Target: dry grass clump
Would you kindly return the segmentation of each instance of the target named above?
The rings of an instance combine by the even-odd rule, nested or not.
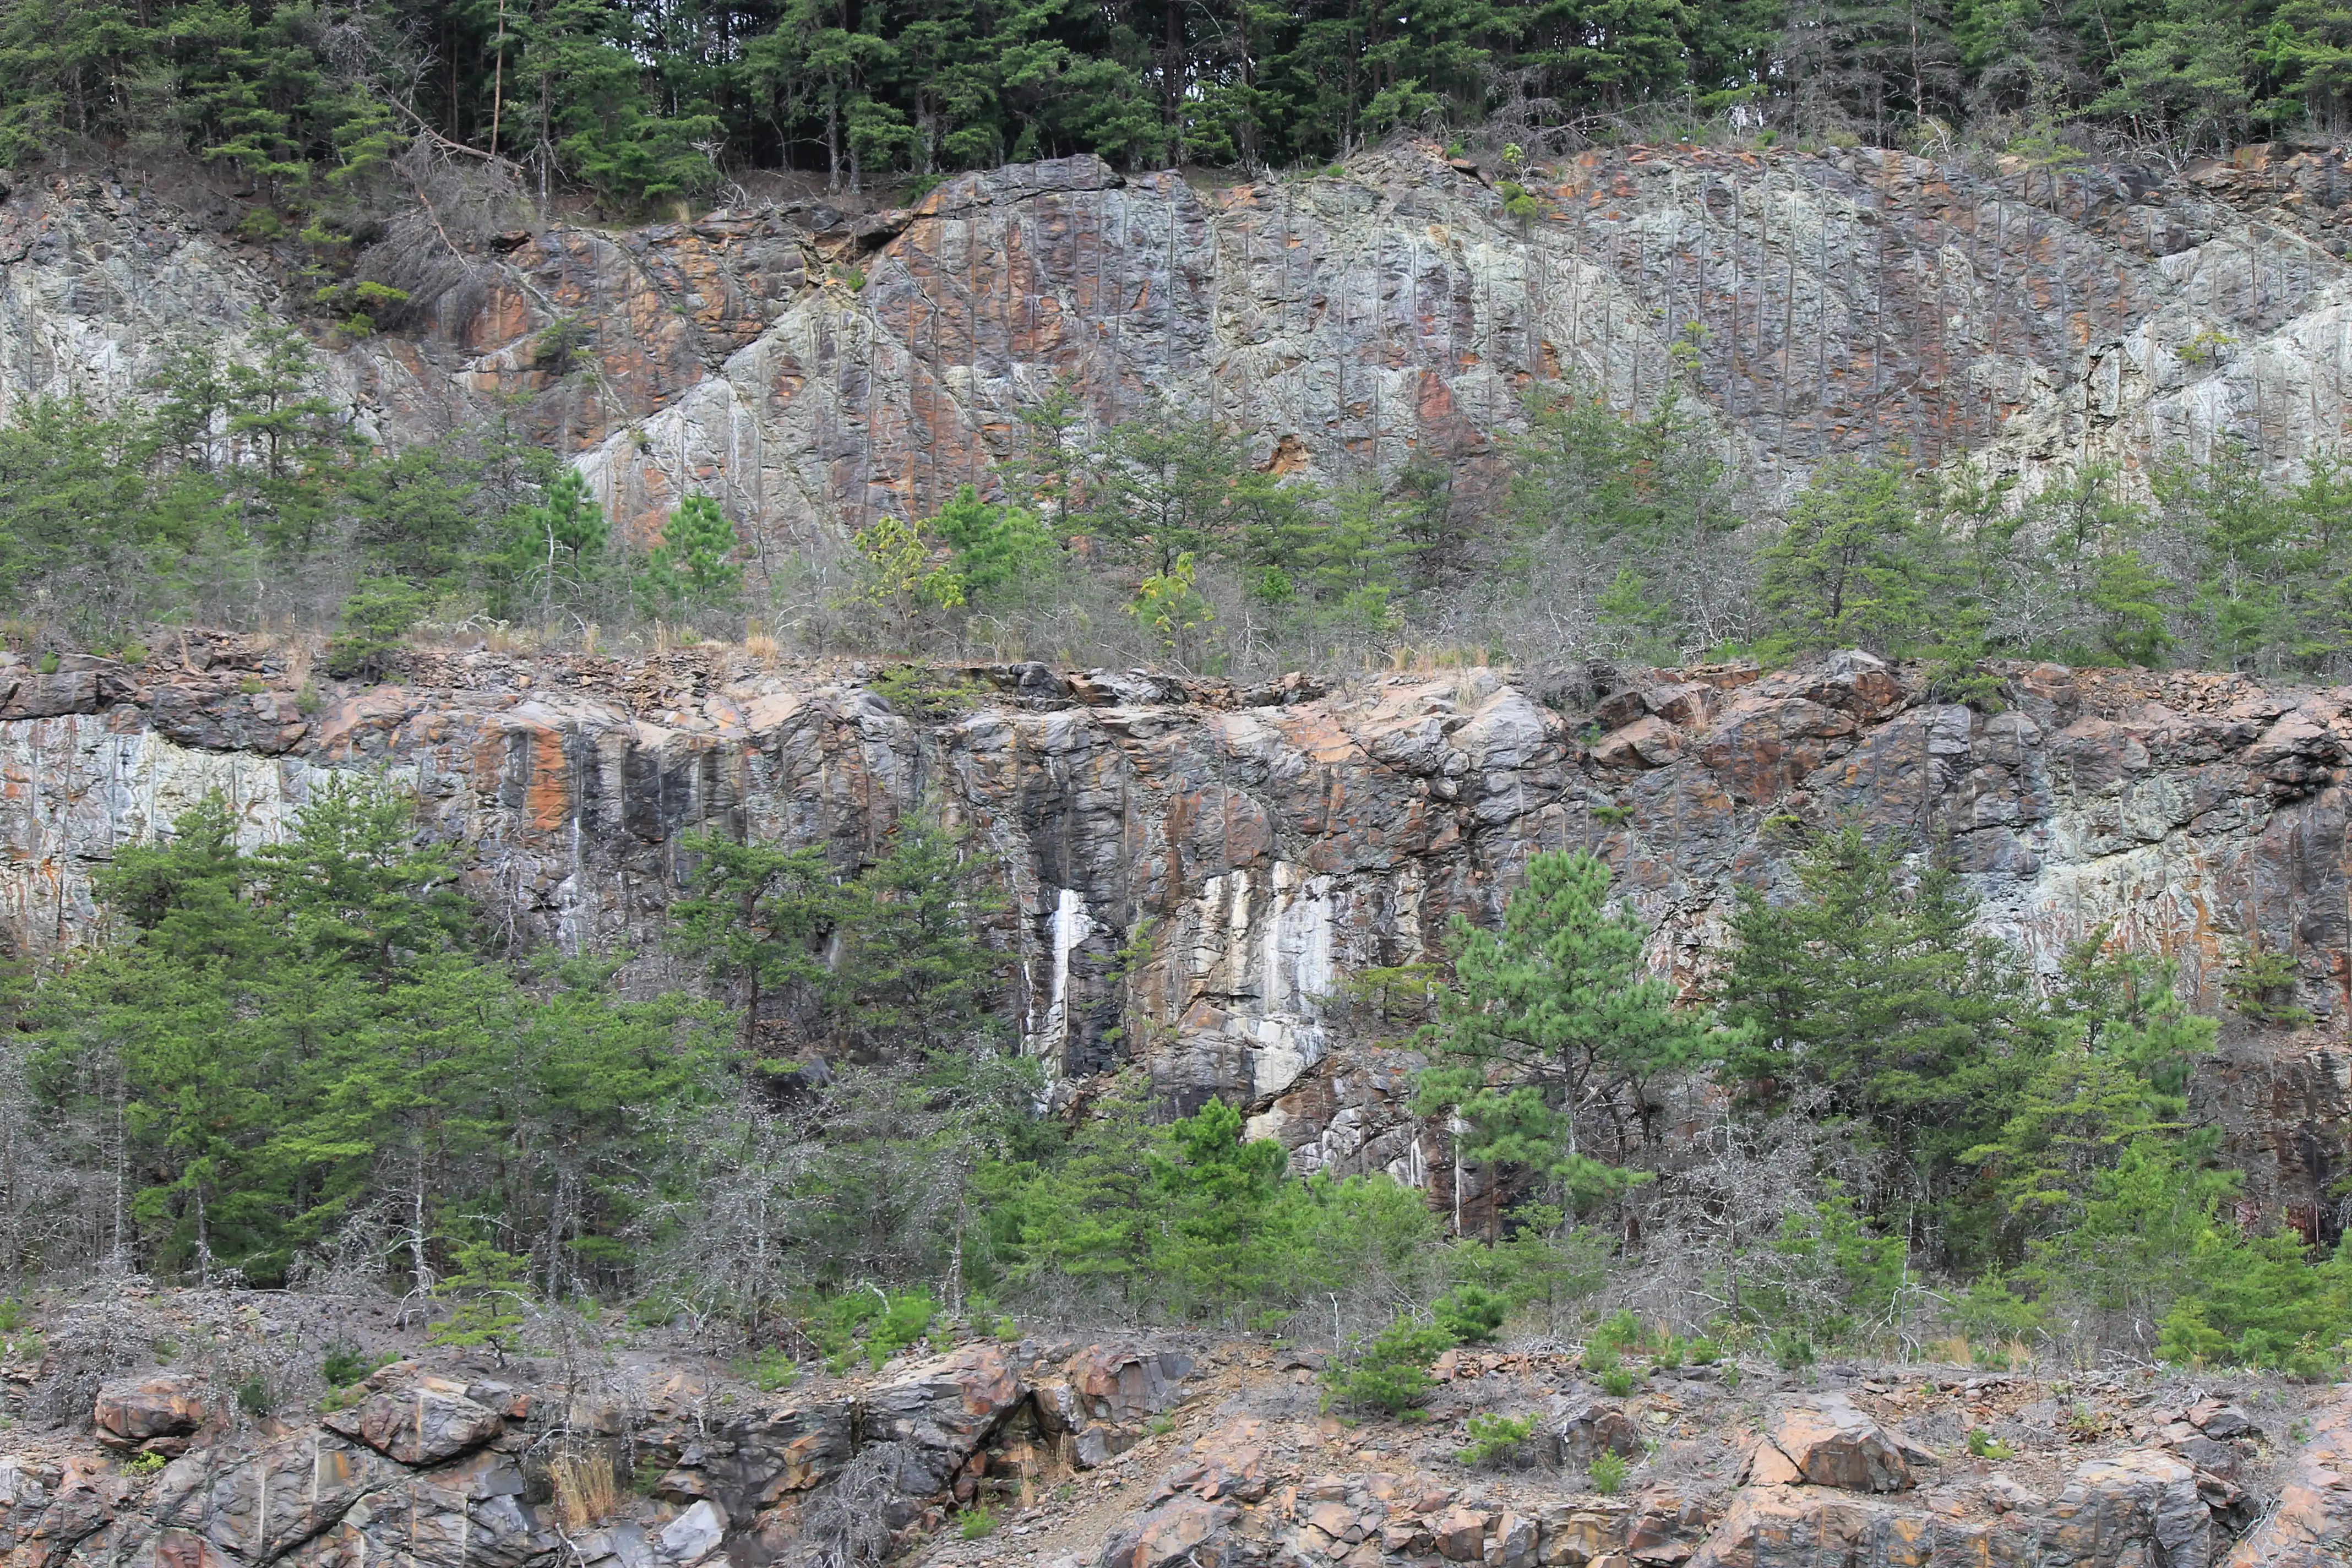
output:
[[[561,1528],[568,1535],[579,1535],[607,1521],[617,1510],[619,1500],[618,1478],[610,1455],[598,1447],[574,1447],[560,1451],[550,1460],[549,1468],[554,1505]]]

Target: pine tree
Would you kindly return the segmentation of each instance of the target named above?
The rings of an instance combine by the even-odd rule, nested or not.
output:
[[[1932,630],[1941,541],[1921,514],[1902,474],[1889,463],[1867,467],[1842,461],[1826,466],[1801,497],[1780,536],[1763,552],[1759,603],[1772,628],[1767,646],[1782,654],[1860,647],[1885,656],[1913,651]]]
[[[678,606],[688,608],[719,608],[734,603],[743,577],[743,568],[730,558],[741,548],[741,539],[713,497],[695,495],[685,498],[665,524],[663,541],[649,560],[647,580],[653,590]]]
[[[1425,1115],[1451,1111],[1465,1125],[1461,1158],[1526,1165],[1578,1191],[1601,1191],[1623,1183],[1623,1174],[1580,1148],[1577,1120],[1595,1097],[1613,1121],[1631,1110],[1645,1143],[1650,1136],[1653,1079],[1701,1066],[1711,1052],[1706,1026],[1675,1011],[1669,984],[1643,973],[1645,929],[1632,910],[1609,905],[1610,873],[1602,861],[1581,852],[1542,852],[1528,859],[1525,883],[1507,903],[1500,930],[1487,931],[1456,916],[1449,937],[1454,983],[1440,994],[1438,1021],[1427,1031],[1436,1064],[1422,1075],[1418,1104]],[[1618,1158],[1632,1151],[1622,1121],[1612,1142]]]
[[[963,485],[930,525],[955,552],[954,571],[968,604],[980,608],[1035,590],[1058,569],[1059,550],[1034,514],[1020,507],[982,502],[974,486]]]
[[[741,1047],[745,1056],[753,1056],[765,999],[790,987],[816,985],[827,972],[813,943],[835,922],[837,896],[822,851],[814,847],[790,850],[765,842],[739,842],[714,833],[696,833],[682,837],[679,848],[693,858],[689,895],[672,904],[673,942],[681,950],[701,957],[713,972],[737,987],[741,1015]]]

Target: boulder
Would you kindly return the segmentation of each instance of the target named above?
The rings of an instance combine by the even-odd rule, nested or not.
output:
[[[1431,1521],[1430,1531],[1439,1555],[1452,1562],[1475,1563],[1484,1562],[1486,1536],[1493,1519],[1487,1512],[1456,1503]]]
[[[2235,1405],[2207,1399],[2192,1406],[2185,1415],[2185,1419],[2209,1439],[2223,1440],[2251,1435],[2254,1432],[2254,1426],[2243,1410]]]
[[[866,1441],[903,1443],[908,1450],[908,1467],[900,1482],[908,1492],[925,1496],[946,1489],[955,1474],[1006,1415],[1028,1395],[1002,1347],[980,1343],[916,1365],[868,1392],[858,1415],[859,1431]]]
[[[1219,1538],[1240,1517],[1237,1509],[1192,1499],[1179,1499],[1150,1510],[1111,1538],[1098,1558],[1099,1568],[1154,1568],[1181,1558],[1200,1568],[1215,1568],[1228,1557]]]
[[[1603,1403],[1564,1399],[1556,1401],[1554,1413],[1542,1428],[1556,1447],[1555,1462],[1582,1468],[1604,1450],[1630,1458],[1643,1451],[1643,1439],[1637,1425],[1620,1406]]]
[[[1682,735],[1672,724],[1655,715],[1645,715],[1605,735],[1591,746],[1591,755],[1603,767],[1651,768],[1666,766],[1683,753]]]
[[[161,1373],[144,1378],[105,1384],[99,1390],[91,1415],[102,1443],[174,1454],[184,1451],[186,1437],[201,1429],[209,1414],[205,1380],[190,1373]]]
[[[656,1538],[661,1557],[681,1566],[700,1563],[720,1548],[728,1524],[724,1515],[709,1500],[698,1500],[659,1531]]]
[[[1539,1560],[1548,1568],[1578,1568],[1622,1547],[1626,1537],[1626,1514],[1558,1504],[1544,1510],[1539,1529]]]
[[[504,1432],[504,1422],[498,1413],[467,1397],[463,1384],[443,1378],[418,1377],[405,1386],[371,1394],[354,1407],[331,1414],[320,1423],[331,1431],[358,1441],[408,1467],[439,1464],[486,1444]]]
[[[1192,1360],[1179,1352],[1152,1352],[1129,1344],[1090,1345],[1074,1354],[1055,1373],[1037,1379],[1034,1392],[1042,1426],[1050,1435],[1068,1434],[1072,1438],[1070,1458],[1079,1468],[1093,1468],[1135,1445],[1148,1419],[1169,1409],[1181,1397],[1181,1382],[1193,1371]]]
[[[1220,1427],[1197,1441],[1192,1447],[1197,1462],[1172,1474],[1166,1483],[1171,1490],[1187,1489],[1206,1500],[1260,1501],[1268,1491],[1268,1458],[1259,1421],[1244,1421]]]
[[[1913,1483],[1911,1468],[1899,1443],[1843,1394],[1828,1391],[1791,1400],[1780,1407],[1767,1436],[1750,1458],[1750,1480],[1757,1485],[1787,1485],[1800,1481],[1861,1492],[1889,1492],[1908,1489]]]
[[[1483,1560],[1488,1568],[1536,1568],[1539,1533],[1535,1520],[1507,1510],[1496,1521],[1484,1545]]]
[[[2154,1549],[2149,1560],[2168,1568],[2205,1568],[2211,1560],[2213,1534],[2211,1515],[2193,1468],[2163,1449],[2143,1448],[2085,1462],[2049,1509],[2053,1546],[2085,1556],[2102,1543],[2129,1540],[2148,1542]]]

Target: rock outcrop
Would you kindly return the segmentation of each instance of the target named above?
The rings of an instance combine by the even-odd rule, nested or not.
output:
[[[1895,1492],[1913,1486],[1911,1466],[1902,1446],[1843,1395],[1832,1393],[1793,1399],[1784,1405],[1749,1461],[1748,1481],[1757,1486],[1807,1484],[1859,1492]]]
[[[2237,438],[2278,470],[2338,438],[2352,376],[2352,284],[2345,263],[2352,172],[2342,148],[2259,146],[2172,174],[2139,166],[1946,165],[1893,152],[1631,147],[1520,173],[1540,212],[1515,218],[1484,173],[1408,144],[1355,157],[1340,174],[1203,188],[1172,172],[1121,175],[1090,156],[956,176],[908,211],[859,215],[809,202],[616,232],[557,225],[504,237],[467,257],[467,277],[404,329],[331,347],[327,391],[373,437],[409,439],[516,398],[531,430],[575,451],[621,514],[651,530],[688,483],[712,490],[746,528],[764,571],[797,532],[925,514],[1013,450],[1023,409],[1066,379],[1096,428],[1168,402],[1248,431],[1257,461],[1336,481],[1418,460],[1451,466],[1465,501],[1492,491],[1500,436],[1517,428],[1530,385],[1573,375],[1627,408],[1685,389],[1769,482],[1790,486],[1830,456],[1901,447],[1927,464],[1974,451],[2028,487],[2086,460],[2141,474],[2162,450]],[[0,410],[30,393],[123,398],[192,333],[247,334],[256,312],[299,316],[311,292],[292,265],[233,237],[243,205],[188,184],[177,204],[109,178],[59,174],[0,203]]]
[[[729,648],[670,654],[643,663],[424,653],[397,685],[328,688],[320,711],[301,712],[289,664],[261,646],[219,639],[132,668],[92,660],[67,710],[0,721],[0,933],[17,951],[44,952],[89,928],[91,870],[217,791],[251,842],[277,836],[324,778],[359,771],[415,792],[427,830],[467,849],[469,886],[522,940],[639,957],[638,984],[690,980],[662,955],[661,912],[685,876],[677,840],[698,826],[826,847],[845,868],[871,853],[902,816],[927,811],[972,833],[1003,879],[1010,1021],[1055,1073],[1074,1079],[1115,1067],[1141,1037],[1164,1100],[1187,1110],[1214,1094],[1240,1102],[1302,1171],[1386,1170],[1453,1197],[1447,1142],[1411,1115],[1411,1059],[1355,1047],[1333,994],[1344,974],[1429,954],[1456,911],[1490,920],[1536,849],[1582,847],[1606,858],[1631,904],[1656,928],[1654,963],[1689,984],[1718,949],[1736,888],[1783,884],[1792,848],[1776,823],[1839,824],[1946,844],[1982,901],[1982,921],[2049,976],[2070,944],[2099,931],[2178,959],[2184,983],[2229,1024],[2200,1090],[2257,1184],[2317,1234],[2344,1140],[2352,895],[2345,769],[2352,752],[2352,690],[2272,688],[2235,676],[2007,668],[1997,712],[1934,700],[1915,676],[1855,653],[1792,671],[1598,669],[1549,707],[1493,669],[1363,677],[1336,691],[1009,666],[966,672],[995,691],[941,713],[898,712],[850,667],[776,668]],[[2311,1027],[2259,1031],[2227,1010],[2220,985],[2241,942],[2292,957]],[[1665,737],[1652,753],[1620,743],[1632,730]],[[1156,1026],[1119,1033],[1129,1006]]]
[[[1097,1430],[1113,1417],[1147,1422],[1184,1398],[1189,1357],[1173,1348],[982,1343],[888,1368],[880,1378],[748,1407],[685,1373],[623,1405],[610,1399],[551,1398],[396,1363],[371,1375],[350,1404],[333,1399],[314,1424],[207,1420],[219,1406],[202,1376],[178,1372],[109,1386],[91,1413],[101,1445],[119,1450],[144,1439],[128,1466],[69,1451],[62,1459],[0,1451],[0,1565],[214,1568],[338,1568],[382,1559],[436,1568],[551,1568],[561,1560],[618,1568],[686,1568],[709,1561],[814,1563],[828,1544],[822,1500],[861,1453],[891,1457],[866,1504],[899,1532],[975,1499],[982,1477],[1019,1482],[1091,1470],[1109,1453]],[[1050,1402],[1141,1357],[1152,1373],[1107,1407],[1071,1414]],[[646,1508],[611,1489],[567,1498],[568,1475],[617,1467],[656,1476]]]
[[[353,1320],[394,1359],[353,1389],[328,1390],[301,1354],[281,1360],[272,1413],[259,1416],[219,1386],[242,1363],[194,1358],[124,1376],[71,1415],[26,1391],[70,1384],[79,1362],[53,1347],[0,1363],[0,1568],[348,1568],[377,1561],[446,1568],[824,1568],[895,1562],[917,1568],[2242,1568],[2337,1562],[2346,1537],[2347,1392],[2236,1373],[2069,1370],[2061,1380],[1912,1363],[1831,1363],[1793,1377],[1756,1358],[1634,1370],[1632,1391],[1598,1406],[1580,1355],[1539,1343],[1449,1352],[1416,1421],[1328,1409],[1310,1350],[1154,1333],[1093,1342],[969,1338],[838,1373],[809,1362],[791,1390],[765,1393],[731,1376],[684,1331],[618,1329],[586,1356],[516,1343],[499,1364],[424,1345],[386,1310],[309,1303],[302,1320],[339,1333]],[[121,1324],[148,1331],[204,1319],[243,1292],[143,1292],[117,1307]],[[1514,1453],[1465,1456],[1473,1417],[1530,1416],[1536,1434]],[[2187,1457],[2182,1433],[2239,1447],[2244,1487]],[[124,1442],[142,1426],[189,1445],[177,1458]],[[1972,1455],[1958,1435],[1979,1426],[2000,1437],[2000,1458]],[[1541,1440],[1583,1420],[1583,1446]]]

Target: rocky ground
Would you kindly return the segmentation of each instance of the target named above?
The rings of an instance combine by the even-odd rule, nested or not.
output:
[[[1318,1350],[1166,1333],[944,1341],[845,1371],[716,1354],[682,1331],[539,1327],[528,1352],[431,1350],[392,1302],[187,1290],[44,1308],[8,1334],[0,1371],[0,1562],[7,1568],[358,1568],[381,1562],[456,1568],[677,1568],[866,1562],[1067,1568],[1491,1564],[1491,1568],[2013,1564],[2168,1568],[2341,1563],[2352,1549],[2352,1391],[2147,1368],[1999,1373],[1916,1363],[1835,1363],[1792,1373],[1749,1358],[1706,1367],[1643,1368],[1629,1396],[1606,1397],[1569,1343],[1449,1352],[1422,1420],[1365,1419],[1328,1409]],[[1524,1449],[1496,1466],[1460,1458],[1471,1415],[1534,1416]],[[316,1370],[328,1343],[387,1362],[350,1388],[330,1390]]]

